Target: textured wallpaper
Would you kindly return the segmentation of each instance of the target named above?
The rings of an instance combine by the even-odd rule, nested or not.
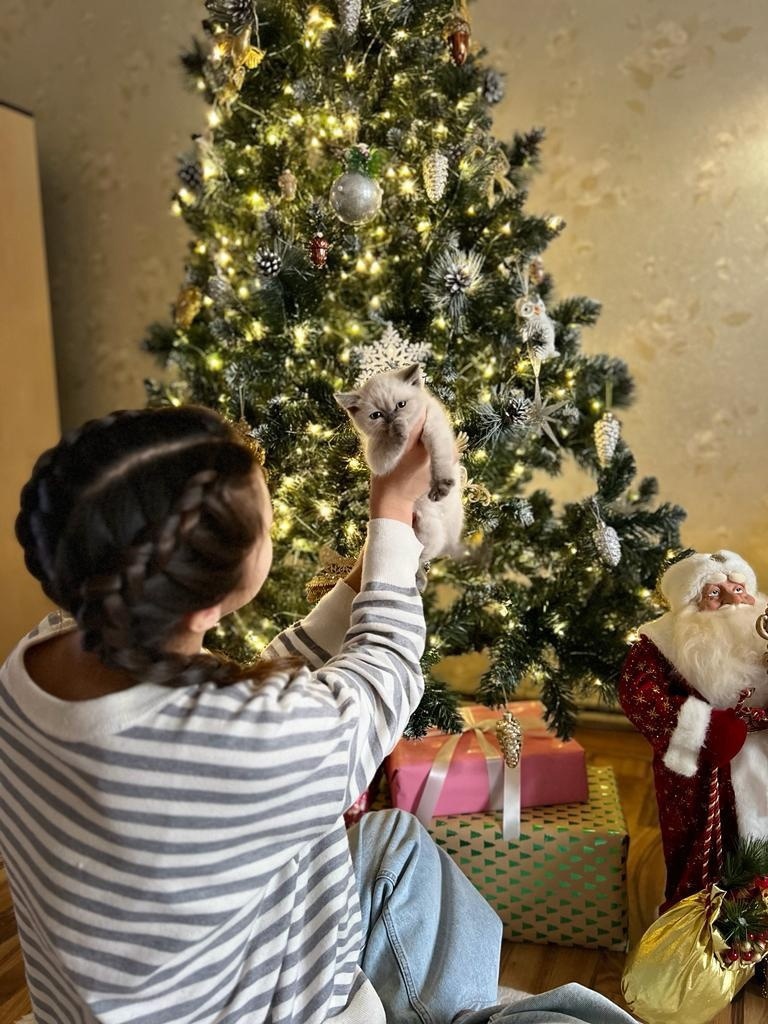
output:
[[[530,209],[564,216],[569,228],[544,256],[562,294],[585,293],[604,302],[603,317],[584,339],[589,350],[614,352],[629,362],[637,384],[637,404],[621,418],[642,473],[659,476],[662,496],[688,507],[684,542],[704,550],[731,545],[752,561],[768,589],[768,493],[764,457],[768,428],[768,353],[760,317],[766,286],[768,231],[768,76],[765,63],[768,7],[760,0],[593,0],[579,4],[550,0],[531,4],[481,0],[472,6],[473,37],[489,49],[489,62],[507,74],[506,96],[496,109],[497,134],[504,137],[535,124],[547,127],[542,172],[531,189]],[[203,9],[200,0],[69,0],[0,0],[0,98],[34,111],[37,119],[62,412],[66,426],[111,408],[143,402],[142,380],[155,366],[137,347],[147,323],[166,314],[178,288],[186,236],[182,225],[168,215],[168,198],[175,181],[176,156],[203,123],[203,105],[183,86],[176,55],[196,30]],[[577,497],[585,484],[574,475],[555,482],[561,498]]]

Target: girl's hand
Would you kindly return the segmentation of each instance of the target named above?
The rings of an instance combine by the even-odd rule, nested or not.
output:
[[[371,518],[390,518],[412,525],[415,501],[429,491],[431,476],[429,455],[420,438],[426,416],[426,410],[413,428],[405,447],[403,456],[393,470],[385,476],[374,476],[371,481],[370,502]]]

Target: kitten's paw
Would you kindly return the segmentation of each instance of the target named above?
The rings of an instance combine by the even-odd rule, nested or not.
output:
[[[444,478],[434,479],[428,496],[433,501],[438,501],[446,496],[455,484],[455,479],[450,478]]]

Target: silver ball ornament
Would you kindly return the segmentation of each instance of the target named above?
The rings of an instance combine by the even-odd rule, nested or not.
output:
[[[330,202],[336,214],[342,222],[351,225],[363,224],[375,217],[381,208],[382,198],[382,191],[377,181],[360,171],[346,171],[336,178],[331,187]]]

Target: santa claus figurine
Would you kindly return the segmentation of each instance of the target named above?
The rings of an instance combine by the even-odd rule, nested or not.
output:
[[[740,556],[724,549],[713,554],[694,554],[672,565],[661,579],[661,591],[670,609],[659,618],[640,627],[640,638],[631,648],[622,669],[618,698],[627,716],[654,747],[653,767],[667,877],[663,910],[717,880],[722,858],[741,836],[768,837],[768,676],[764,659],[765,641],[756,633],[757,601],[763,606],[767,598],[757,593],[755,572]]]

